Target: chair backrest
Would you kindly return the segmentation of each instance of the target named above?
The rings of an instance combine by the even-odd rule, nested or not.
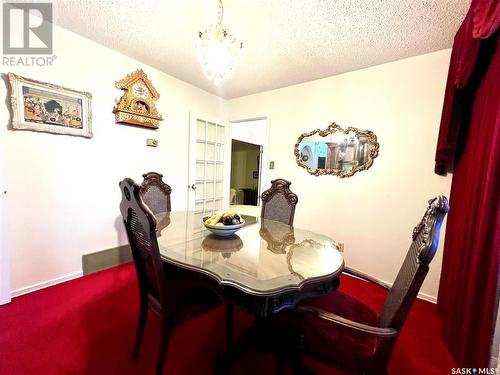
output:
[[[439,196],[430,200],[426,211],[422,219],[413,230],[411,245],[394,283],[387,297],[381,312],[379,323],[381,327],[391,327],[400,330],[417,295],[428,271],[428,266],[434,256],[438,246],[440,230],[441,225],[445,216],[449,209],[447,197]]]
[[[166,297],[165,290],[166,277],[159,251],[156,234],[156,221],[153,214],[143,201],[140,192],[140,186],[131,179],[127,178],[119,183],[122,194],[122,200],[120,205],[120,209],[126,230],[134,261],[139,281],[140,292],[151,296],[164,306]]]
[[[262,206],[261,217],[267,219],[279,221],[289,225],[293,225],[295,208],[298,201],[298,196],[289,189],[291,182],[283,179],[276,179],[271,181],[272,187],[261,194]]]
[[[156,172],[149,172],[142,175],[144,179],[140,187],[140,192],[142,199],[154,214],[171,211],[171,200],[170,196],[172,191],[171,187],[162,180],[163,175]]]

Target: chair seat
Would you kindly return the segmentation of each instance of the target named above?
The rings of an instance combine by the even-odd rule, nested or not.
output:
[[[374,336],[367,335],[349,328],[328,321],[310,313],[302,315],[303,323],[303,330],[305,338],[305,349],[307,353],[328,361],[351,368],[370,369],[372,358],[376,350],[377,340]],[[305,300],[299,305],[316,307],[354,321],[374,326],[378,326],[378,317],[376,313],[363,303],[346,294],[335,291],[324,296]]]

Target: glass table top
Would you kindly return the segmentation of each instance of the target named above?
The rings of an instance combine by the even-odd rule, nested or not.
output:
[[[345,264],[334,240],[324,235],[297,228],[275,221],[242,215],[246,223],[234,236],[227,238],[217,237],[204,227],[202,220],[203,214],[190,211],[179,212],[161,213],[155,216],[157,223],[157,236],[160,253],[164,261],[208,274],[214,277],[223,285],[230,285],[255,295],[278,293],[288,290],[298,289],[309,281],[332,278],[340,274]]]

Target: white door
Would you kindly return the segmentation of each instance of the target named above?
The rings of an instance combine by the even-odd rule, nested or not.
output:
[[[188,208],[199,213],[210,213],[217,210],[223,210],[228,208],[229,200],[230,148],[228,126],[224,122],[211,119],[191,113],[190,118],[189,166],[188,199]]]

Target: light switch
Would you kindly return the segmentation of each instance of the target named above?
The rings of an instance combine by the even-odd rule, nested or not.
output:
[[[147,139],[147,146],[153,147],[157,147],[158,145],[158,140],[156,139]]]
[[[269,165],[269,169],[274,169],[275,167],[275,162],[274,161],[270,161]]]

